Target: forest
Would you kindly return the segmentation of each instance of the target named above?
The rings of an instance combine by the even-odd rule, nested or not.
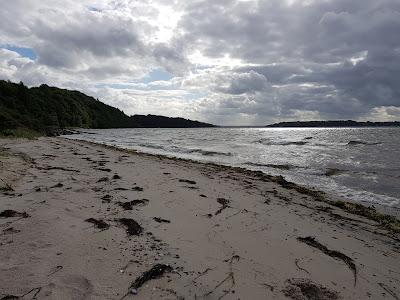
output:
[[[8,81],[0,80],[0,131],[21,128],[26,128],[43,133],[60,128],[123,128],[146,127],[213,127],[213,125],[181,118],[173,118],[151,115],[140,115],[128,116],[121,110],[105,104],[94,98],[77,91],[73,91],[49,86],[44,84],[38,87],[27,88],[21,81],[19,84]]]

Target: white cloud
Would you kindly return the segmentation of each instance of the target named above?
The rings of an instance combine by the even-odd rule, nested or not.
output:
[[[174,0],[81,0],[14,0],[3,2],[0,14],[0,45],[11,45],[33,49],[37,56],[36,61],[0,47],[0,78],[24,82],[29,85],[37,85],[42,83],[81,90],[122,109],[128,113],[148,113],[187,117],[222,124],[263,124],[281,120],[343,118],[383,120],[399,119],[400,95],[400,3],[396,0],[355,0],[350,2],[346,0],[317,1],[305,0],[225,0],[221,1],[201,0],[192,1]],[[162,69],[172,73],[172,80],[143,81],[151,70]]]

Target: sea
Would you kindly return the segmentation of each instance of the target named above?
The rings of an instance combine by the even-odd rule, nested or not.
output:
[[[101,143],[127,149],[133,149],[141,152],[195,160],[245,168],[252,170],[259,170],[267,174],[284,176],[287,180],[333,194],[351,201],[360,202],[366,205],[377,204],[400,212],[400,128],[391,127],[371,128],[238,128],[220,127],[218,128],[152,129],[148,128],[85,130],[78,134],[67,136],[67,138]]]

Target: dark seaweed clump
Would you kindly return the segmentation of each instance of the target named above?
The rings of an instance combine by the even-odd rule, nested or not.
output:
[[[179,179],[179,182],[191,184],[196,184],[196,182],[191,180],[181,179]]]
[[[109,178],[107,177],[103,177],[101,178],[96,182],[105,182],[109,181]]]
[[[171,272],[173,270],[171,266],[163,264],[156,264],[149,270],[143,273],[143,274],[136,278],[136,280],[132,283],[131,288],[136,289],[140,288],[143,284],[150,280],[160,278],[163,274],[167,272]]]
[[[102,202],[106,203],[110,203],[112,198],[112,196],[108,194],[106,195],[105,195],[101,197],[102,201]]]
[[[134,206],[141,206],[145,205],[150,201],[147,199],[136,199],[138,200],[134,200],[127,202],[117,202],[117,204],[121,206],[124,210],[132,210]]]
[[[143,230],[143,226],[142,228],[135,220],[127,218],[119,218],[121,219],[117,219],[117,221],[126,227],[126,231],[129,236],[142,234]]]
[[[31,216],[25,212],[19,212],[12,210],[5,210],[1,212],[0,215],[1,218],[7,218],[16,217],[27,218]]]
[[[161,223],[170,223],[170,220],[164,219],[159,217],[155,217],[153,218],[156,222]]]
[[[220,205],[221,203],[221,208],[214,214],[216,215],[220,214],[224,209],[229,208],[229,206],[230,200],[223,198],[217,198],[217,201]]]
[[[282,176],[275,176],[263,175],[262,179],[272,181],[277,183],[281,186],[287,189],[291,189],[295,190],[300,193],[312,197],[316,201],[325,202],[336,207],[338,207],[349,213],[362,216],[374,221],[378,222],[380,226],[394,233],[400,233],[400,221],[394,216],[384,214],[377,212],[374,207],[367,207],[361,204],[349,202],[341,201],[343,200],[333,201],[329,200],[325,198],[325,193],[321,191],[318,191],[289,182]]]
[[[99,228],[100,229],[104,229],[104,230],[109,228],[110,226],[110,225],[106,223],[106,222],[102,220],[98,220],[93,218],[88,218],[90,219],[86,219],[85,221],[91,223],[95,225],[95,227]]]
[[[133,191],[141,191],[139,192],[143,191],[143,188],[141,187],[135,186],[137,187],[133,187],[132,190]]]
[[[378,222],[380,226],[386,229],[395,233],[400,233],[400,221],[394,216],[384,214],[377,212],[374,207],[367,207],[363,205],[356,203],[352,203],[339,200],[340,201],[330,201],[329,203],[334,206],[338,207],[349,213],[357,215],[363,216],[371,220]]]

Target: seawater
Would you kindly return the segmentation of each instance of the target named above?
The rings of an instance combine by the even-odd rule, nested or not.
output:
[[[86,130],[79,134],[65,137],[106,144],[142,152],[196,160],[246,168],[253,170],[260,170],[268,174],[284,176],[287,180],[338,195],[353,201],[369,204],[375,203],[400,210],[400,128],[204,128],[182,129],[152,129],[136,128],[125,129]]]

